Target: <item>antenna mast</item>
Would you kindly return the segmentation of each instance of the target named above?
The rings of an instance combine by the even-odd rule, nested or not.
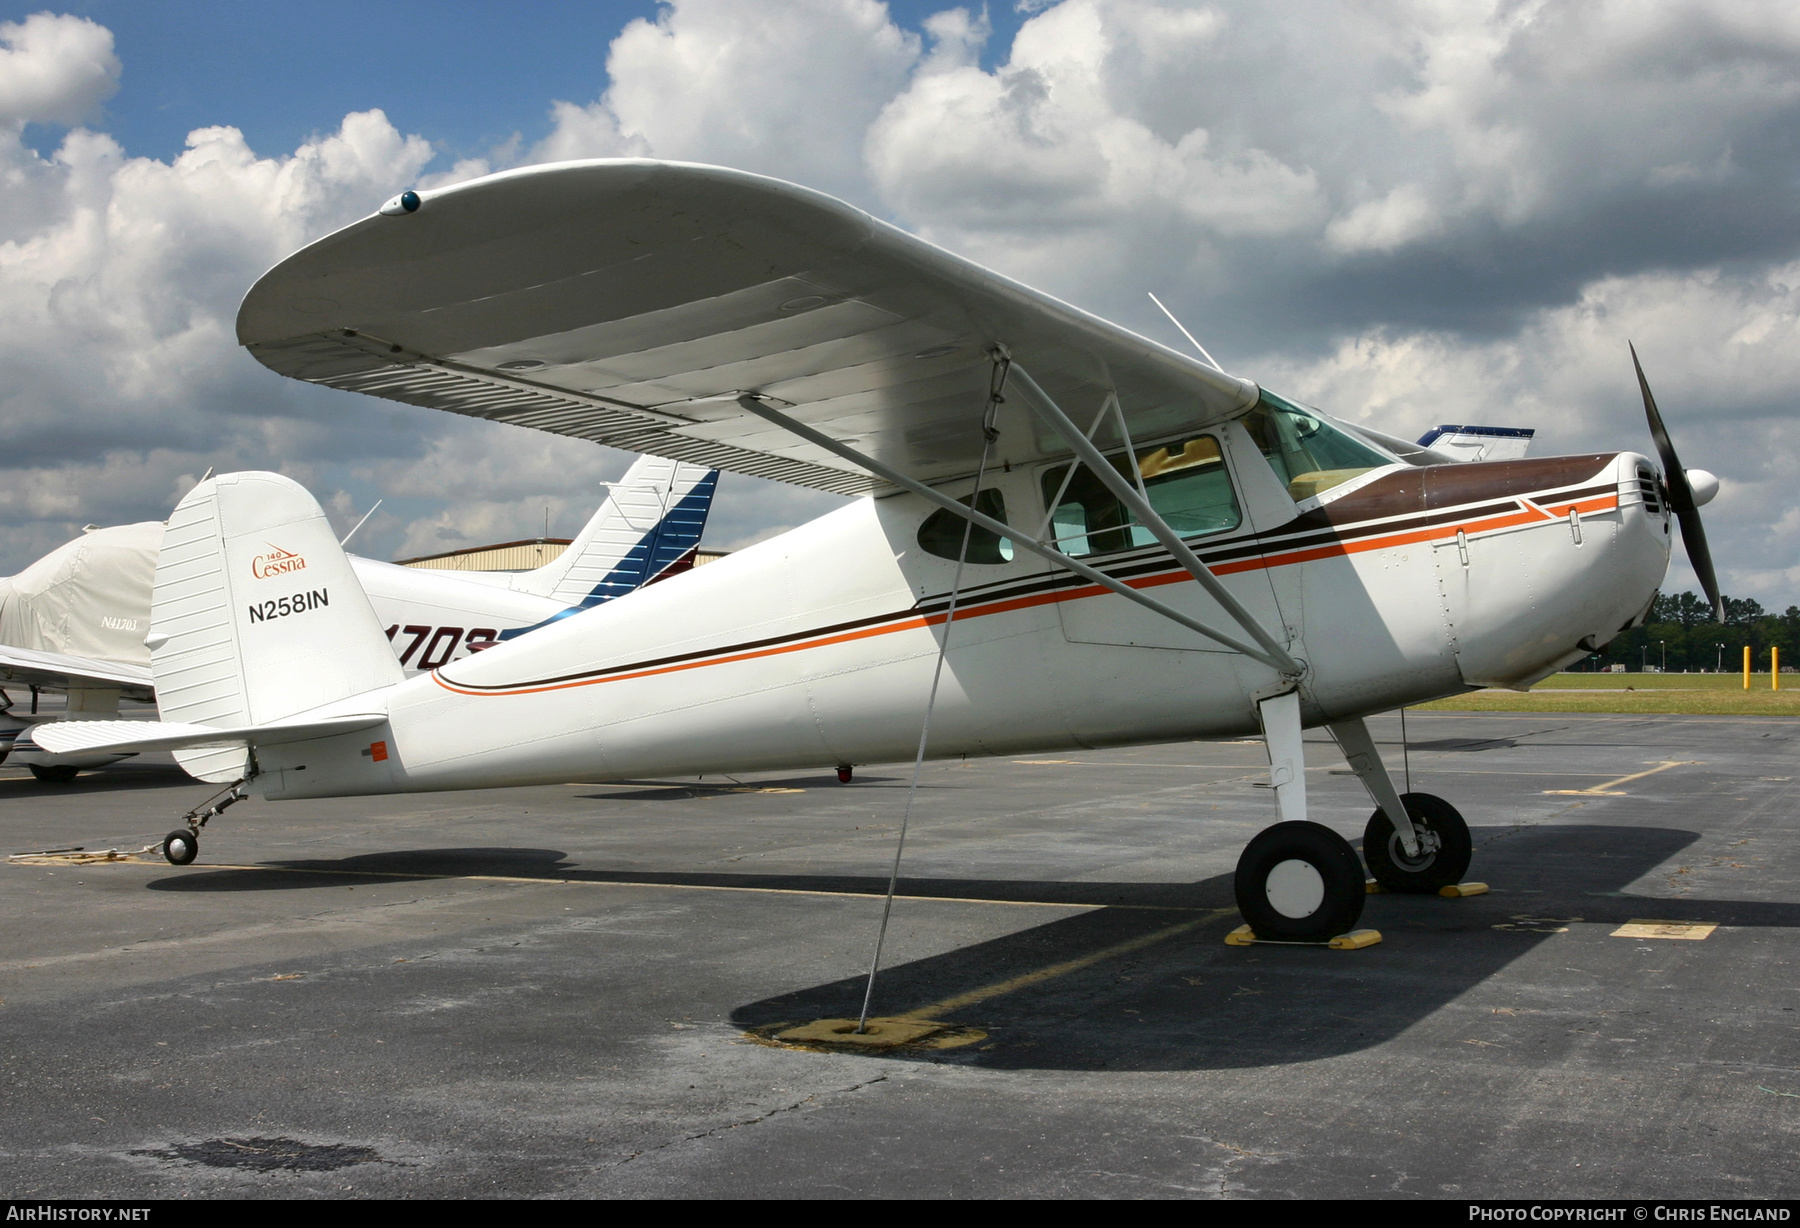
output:
[[[1206,350],[1181,323],[1177,317],[1151,292],[1147,292],[1155,305],[1163,312],[1194,347],[1206,362],[1221,374],[1225,373],[1223,369]]]

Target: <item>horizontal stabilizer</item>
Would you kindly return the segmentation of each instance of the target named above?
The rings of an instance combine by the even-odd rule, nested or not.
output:
[[[59,754],[166,750],[277,745],[368,729],[386,722],[386,714],[359,714],[312,720],[225,728],[183,723],[138,721],[49,722],[33,727],[34,740],[40,748]]]

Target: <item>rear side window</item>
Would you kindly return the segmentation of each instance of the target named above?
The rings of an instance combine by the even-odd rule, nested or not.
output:
[[[939,509],[922,523],[917,538],[920,547],[932,555],[952,560],[958,559],[963,547],[965,529],[968,535],[967,562],[974,564],[996,564],[1008,562],[1015,556],[1012,542],[946,509]],[[999,490],[987,487],[974,498],[974,510],[1004,523],[1006,519],[1004,500]],[[957,500],[966,506],[971,505],[971,495]]]
[[[1141,486],[1151,507],[1184,539],[1233,530],[1241,524],[1241,515],[1216,436],[1196,435],[1185,439],[1138,449],[1134,455],[1119,453],[1107,458],[1123,476]],[[1055,547],[1072,556],[1099,554],[1152,544],[1155,538],[1084,463],[1056,466],[1044,472],[1041,479],[1046,505],[1052,508],[1051,524]]]

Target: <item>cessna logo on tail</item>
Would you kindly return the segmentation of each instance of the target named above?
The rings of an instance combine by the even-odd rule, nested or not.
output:
[[[272,553],[256,556],[252,561],[252,571],[254,576],[259,579],[280,575],[305,569],[306,561],[304,557],[284,550],[270,543]]]

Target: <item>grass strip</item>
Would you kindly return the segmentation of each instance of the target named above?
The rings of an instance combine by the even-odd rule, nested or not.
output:
[[[1485,690],[1417,706],[1422,710],[1515,712],[1709,715],[1800,716],[1800,674],[1782,676],[1783,690],[1771,690],[1769,674],[1751,674],[1751,689],[1744,689],[1742,674],[1561,673],[1546,679],[1524,693],[1500,689]]]

